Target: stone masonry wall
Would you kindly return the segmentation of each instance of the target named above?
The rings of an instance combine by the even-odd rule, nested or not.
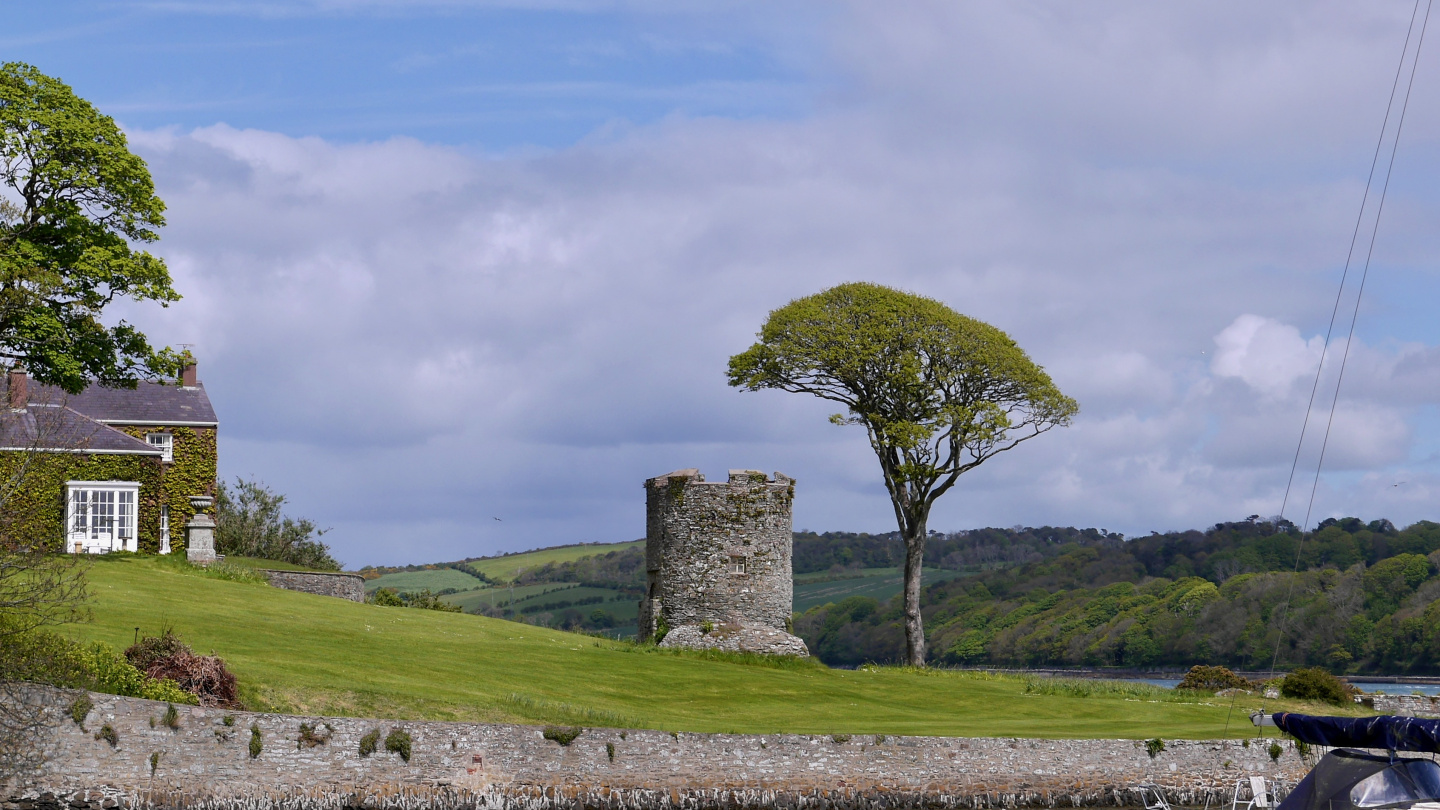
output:
[[[360,575],[345,573],[300,572],[270,569],[262,569],[272,586],[294,591],[341,598],[357,602],[365,602],[364,579]]]
[[[1440,718],[1440,696],[1374,694],[1357,697],[1356,701],[1383,714],[1433,718]]]
[[[652,635],[661,616],[670,628],[704,623],[742,623],[785,631],[792,613],[793,582],[791,565],[793,480],[777,472],[772,480],[761,471],[730,470],[728,483],[706,482],[698,471],[689,468],[645,481],[647,500],[647,596],[640,605],[640,635]]]
[[[1138,784],[1160,784],[1173,803],[1196,806],[1227,803],[1237,781],[1252,775],[1274,780],[1283,795],[1310,767],[1288,741],[1273,760],[1267,748],[1275,740],[1169,741],[1152,758],[1141,741],[800,735],[739,735],[586,728],[567,746],[545,738],[542,727],[287,716],[181,706],[176,730],[160,723],[166,704],[92,693],[95,704],[82,729],[65,714],[68,698],[58,699],[47,734],[51,763],[5,795],[77,797],[136,803],[256,810],[272,807],[523,808],[679,809],[772,807],[813,808],[1139,806]],[[409,762],[386,750],[383,739],[398,727],[413,738]],[[359,754],[362,737],[379,730],[380,748],[368,756]],[[324,743],[302,744],[300,724],[310,724]],[[115,747],[95,735],[106,724],[116,733]],[[251,757],[252,728],[259,730],[261,749]]]

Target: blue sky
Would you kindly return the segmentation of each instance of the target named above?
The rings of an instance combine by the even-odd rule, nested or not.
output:
[[[385,139],[397,135],[491,151],[531,148],[562,148],[611,126],[648,124],[667,116],[791,117],[803,114],[825,82],[810,28],[821,12],[778,7],[762,19],[704,4],[658,13],[620,6],[529,8],[506,4],[422,3],[62,2],[7,8],[7,33],[0,36],[8,58],[31,62],[85,90],[86,97],[130,126],[191,128],[224,121],[238,127],[346,141]]]
[[[863,434],[828,424],[826,404],[783,393],[741,394],[724,385],[725,359],[748,346],[768,310],[841,281],[870,280],[923,293],[1008,331],[1082,406],[1076,422],[985,464],[938,504],[932,528],[1079,524],[1138,534],[1278,513],[1310,384],[1413,2],[1321,2],[1257,7],[1252,3],[499,3],[318,0],[314,2],[47,3],[8,8],[2,52],[62,78],[125,126],[171,208],[160,246],[184,300],[168,309],[116,307],[160,342],[193,344],[222,422],[221,474],[262,479],[289,496],[294,511],[333,529],[326,538],[349,565],[443,560],[568,542],[628,540],[643,535],[643,479],[683,467],[776,469],[798,478],[796,528],[889,531],[894,519]],[[1314,514],[1440,520],[1440,325],[1434,318],[1440,149],[1440,47],[1423,52]]]

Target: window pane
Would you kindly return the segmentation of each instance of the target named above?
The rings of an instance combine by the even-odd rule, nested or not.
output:
[[[127,490],[118,493],[118,533],[120,538],[128,539],[134,535],[134,492]]]

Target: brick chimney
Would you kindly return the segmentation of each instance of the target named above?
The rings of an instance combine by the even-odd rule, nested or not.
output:
[[[28,404],[28,376],[23,364],[17,363],[8,373],[8,403],[10,408],[14,410],[24,410]]]
[[[183,387],[192,388],[197,386],[197,372],[195,358],[187,352],[183,360],[183,364],[181,370],[181,384]]]

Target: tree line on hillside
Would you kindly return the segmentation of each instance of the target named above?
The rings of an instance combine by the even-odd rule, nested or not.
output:
[[[1128,540],[1101,532],[1055,544],[1048,529],[986,530],[964,534],[971,550],[991,545],[1016,558],[1026,550],[1024,563],[982,568],[970,576],[927,586],[921,601],[932,641],[929,661],[948,665],[1186,667],[1195,664],[1220,664],[1240,668],[1269,668],[1278,641],[1280,667],[1321,666],[1340,672],[1440,673],[1440,524],[1423,521],[1400,531],[1389,520],[1330,519],[1306,537],[1289,521],[1252,519],[1217,525],[1206,531],[1171,532]],[[796,619],[796,630],[822,660],[837,666],[903,660],[904,639],[898,603],[855,597],[810,610]]]

